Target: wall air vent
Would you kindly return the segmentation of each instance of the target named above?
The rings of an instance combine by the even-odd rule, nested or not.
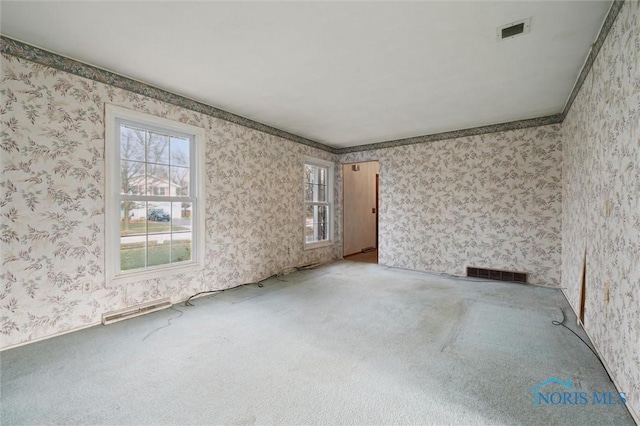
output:
[[[509,271],[497,270],[482,268],[472,267],[467,267],[467,277],[481,278],[500,281],[504,281],[520,283],[528,283],[528,274],[524,272]]]
[[[102,324],[105,325],[131,318],[170,307],[171,303],[169,298],[165,298],[159,300],[138,305],[110,312],[104,313],[102,317]]]
[[[497,28],[496,36],[498,41],[511,38],[528,33],[530,31],[531,17],[526,19],[510,23],[506,25]]]

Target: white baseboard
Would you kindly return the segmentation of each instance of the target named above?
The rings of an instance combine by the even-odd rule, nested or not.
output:
[[[614,385],[618,392],[625,392],[618,383],[616,379],[602,354],[589,333],[586,328],[582,325],[578,319],[578,323],[589,339],[592,345],[606,370]],[[640,415],[636,413],[633,406],[627,400],[626,406],[633,419],[637,425],[640,425]],[[568,298],[564,288],[562,288],[561,291],[575,315],[579,318],[574,308],[571,304]]]

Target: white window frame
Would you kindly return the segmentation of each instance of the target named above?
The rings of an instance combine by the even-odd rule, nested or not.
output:
[[[305,157],[304,160],[302,170],[302,177],[303,187],[302,196],[303,202],[302,237],[304,250],[320,248],[330,246],[334,244],[334,226],[335,210],[334,193],[333,189],[334,185],[334,171],[335,163],[328,161],[312,157]],[[305,192],[306,182],[304,170],[306,165],[319,166],[328,168],[328,202],[325,204],[328,206],[329,218],[327,222],[328,230],[327,229],[328,240],[307,243],[305,234],[306,228],[306,206],[309,204],[318,204],[306,202]]]
[[[204,268],[205,235],[205,157],[206,135],[204,128],[199,127],[167,119],[109,104],[105,104],[105,258],[106,283],[115,285],[164,277],[187,272],[199,271]],[[154,129],[160,128],[192,136],[193,140],[190,156],[191,177],[190,184],[193,188],[195,199],[192,206],[192,249],[192,261],[148,267],[143,270],[120,271],[120,204],[121,200],[120,187],[120,132],[119,125],[121,121],[131,122]]]

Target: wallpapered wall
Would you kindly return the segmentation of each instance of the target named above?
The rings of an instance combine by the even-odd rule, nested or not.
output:
[[[169,296],[176,302],[198,291],[231,287],[246,282],[259,280],[290,267],[341,257],[340,220],[336,220],[336,246],[303,252],[302,219],[303,215],[302,192],[304,155],[335,161],[333,154],[66,73],[9,56],[2,58],[2,70],[0,119],[2,123],[0,199],[2,258],[0,290],[0,336],[5,347],[99,322],[103,312]],[[206,171],[206,268],[204,273],[141,282],[113,287],[104,284],[104,106],[105,102],[207,128]],[[340,177],[341,169],[336,165],[336,177]]]
[[[346,154],[340,156],[341,163],[380,160],[379,262],[386,265],[466,276],[466,265],[529,272],[532,284],[559,285],[561,254],[560,240],[561,218],[561,140],[559,124],[441,141]]]
[[[334,247],[303,252],[301,241],[301,165],[304,154],[335,161],[333,154],[12,57],[3,57],[0,107],[2,167],[0,183],[0,239],[3,245],[0,290],[2,348],[97,322],[102,312],[166,296],[179,300],[199,290],[228,287],[262,278],[290,266],[332,259],[341,256],[341,203],[336,203],[336,243]],[[464,275],[466,265],[528,271],[534,284],[560,285],[560,276],[569,302],[577,309],[583,254],[587,249],[587,294],[586,327],[622,390],[629,392],[632,408],[640,414],[640,148],[640,3],[627,1],[623,7],[564,123],[476,136],[340,155],[340,163],[380,160],[380,262],[386,265]],[[107,102],[207,128],[206,270],[202,274],[110,287],[104,284],[104,218],[103,107]],[[336,167],[335,200],[341,200],[340,167]]]
[[[563,124],[564,162],[563,180],[562,283],[566,296],[576,311],[579,307],[581,278],[585,248],[587,255],[587,281],[585,319],[585,327],[610,368],[622,391],[628,392],[635,412],[640,416],[640,2],[626,1],[623,6],[584,84]]]

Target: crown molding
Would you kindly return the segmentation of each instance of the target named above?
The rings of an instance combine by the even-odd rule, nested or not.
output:
[[[329,146],[267,125],[191,99],[104,69],[75,60],[5,36],[0,35],[0,54],[9,55],[105,84],[109,85],[206,115],[227,121],[308,146],[333,153],[335,149]]]
[[[598,54],[616,20],[625,0],[614,0],[606,17],[596,41],[592,45],[590,51],[578,77],[571,93],[566,103],[562,113],[562,121],[566,117],[587,76],[591,70]]]
[[[341,154],[397,147],[399,146],[419,144],[457,138],[500,132],[512,130],[556,124],[562,122],[562,114],[553,115],[530,119],[477,127],[433,134],[425,135],[358,146],[342,148],[337,149],[337,154]]]
[[[623,5],[625,0],[614,0],[606,17],[599,34],[590,51],[562,112],[558,114],[522,120],[400,139],[342,148],[337,148],[278,129],[264,124],[153,86],[46,50],[14,39],[4,35],[0,35],[0,53],[13,56],[142,95],[256,130],[298,143],[335,154],[343,154],[439,141],[444,140],[548,125],[562,123],[569,111],[587,76]]]
[[[460,130],[387,141],[376,143],[336,149],[336,154],[342,154],[388,148],[443,140],[525,128],[562,123],[566,117],[585,80],[592,68],[598,54],[616,20],[625,0],[614,0],[611,6],[596,40],[592,45],[589,53],[562,112],[558,114],[525,120],[521,120]]]

